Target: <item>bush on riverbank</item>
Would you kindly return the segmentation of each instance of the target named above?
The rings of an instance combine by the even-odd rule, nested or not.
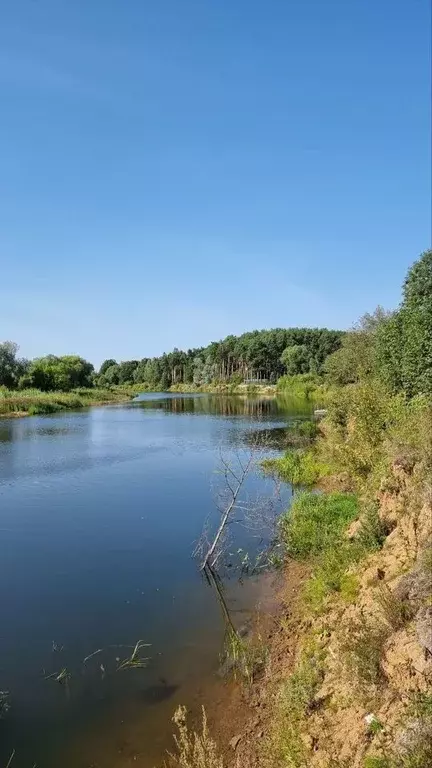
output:
[[[322,403],[326,402],[328,395],[328,387],[323,376],[311,373],[305,373],[307,374],[287,375],[281,376],[277,382],[276,388],[278,393],[287,395],[298,398],[309,400],[316,402]]]

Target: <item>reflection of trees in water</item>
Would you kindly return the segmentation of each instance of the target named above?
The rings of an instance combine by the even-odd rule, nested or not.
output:
[[[227,417],[243,416],[256,418],[258,421],[276,417],[287,418],[294,413],[297,415],[310,416],[313,411],[313,404],[306,400],[294,400],[284,397],[265,398],[242,396],[206,395],[192,396],[184,396],[170,397],[139,401],[139,407],[146,410],[162,410],[169,413],[209,414]]]
[[[239,397],[232,397],[212,395],[213,396],[185,397],[180,397],[143,401],[139,402],[139,408],[161,410],[172,413],[210,414],[225,416],[250,416],[258,419],[278,413],[278,405],[275,399],[254,399]]]

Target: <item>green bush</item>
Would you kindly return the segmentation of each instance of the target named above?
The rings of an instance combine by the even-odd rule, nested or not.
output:
[[[361,525],[357,537],[359,543],[365,550],[370,551],[381,549],[389,532],[388,527],[384,524],[379,515],[378,504],[372,501],[366,505],[362,513],[361,520]]]
[[[280,534],[287,551],[292,556],[301,559],[311,555],[316,555],[328,548],[335,545],[347,524],[358,516],[358,502],[355,495],[342,493],[320,494],[309,492],[303,492],[295,498],[290,508],[281,516],[279,524]]]

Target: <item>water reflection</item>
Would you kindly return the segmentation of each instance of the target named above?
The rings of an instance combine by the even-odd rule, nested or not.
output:
[[[27,768],[35,763],[50,768],[98,764],[110,768],[115,765],[118,739],[126,737],[134,746],[143,766],[153,768],[170,745],[172,711],[178,703],[191,704],[202,682],[213,675],[226,630],[237,623],[230,619],[233,603],[240,613],[254,602],[255,594],[247,583],[238,593],[234,578],[213,603],[191,556],[194,541],[199,538],[206,515],[216,514],[212,489],[221,447],[228,456],[245,444],[248,430],[279,427],[292,416],[274,400],[231,397],[160,397],[129,405],[61,415],[0,421],[0,603],[2,607],[2,630],[0,634],[0,690],[11,690],[12,709],[0,726],[0,765],[5,765],[13,748],[17,749],[12,768]],[[140,637],[151,644],[149,669],[116,672],[115,651],[82,667],[84,658],[98,648],[134,644]],[[252,503],[258,494],[270,497],[269,480],[256,473],[247,489]],[[235,547],[256,548],[259,544],[253,532],[237,525]],[[64,686],[48,676],[65,669],[71,670],[68,698]]]
[[[142,395],[135,402],[138,407],[144,410],[161,410],[169,413],[186,414],[209,414],[224,417],[248,416],[257,420],[266,420],[276,418],[280,419],[282,412],[292,413],[294,404],[291,399],[279,397],[257,397],[214,395],[160,396],[156,398],[150,395]],[[307,416],[313,412],[313,404],[309,401],[303,400],[295,403],[295,413]]]

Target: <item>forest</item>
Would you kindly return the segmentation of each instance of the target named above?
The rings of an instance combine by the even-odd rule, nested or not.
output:
[[[97,372],[91,363],[76,355],[55,356],[49,355],[29,361],[18,357],[18,344],[8,341],[0,343],[0,387],[9,390],[35,389],[44,392],[68,392],[80,388],[111,388],[130,385],[143,385],[144,389],[164,390],[180,385],[189,385],[192,389],[228,381],[234,385],[244,383],[279,383],[280,388],[291,388],[294,377],[302,377],[333,386],[342,386],[360,381],[365,375],[374,373],[392,393],[403,392],[410,396],[432,392],[432,250],[426,250],[409,270],[403,286],[402,302],[395,311],[387,312],[379,306],[372,314],[368,313],[349,331],[331,330],[324,328],[297,328],[257,330],[237,336],[231,335],[206,347],[183,350],[176,349],[161,356],[118,362],[114,359],[106,359]]]
[[[81,387],[108,387],[131,384],[144,384],[150,388],[166,390],[172,385],[187,384],[198,386],[223,381],[238,383],[248,380],[275,383],[282,374],[294,375],[308,373],[322,373],[325,359],[339,348],[344,333],[327,329],[291,328],[247,332],[238,337],[230,335],[220,342],[212,342],[207,347],[183,351],[176,349],[157,357],[118,362],[114,359],[105,360],[97,373],[91,363],[76,355],[58,356],[50,355],[30,361],[18,358],[18,345],[12,342],[0,343],[0,385],[12,389],[36,388],[42,391],[68,391]]]

